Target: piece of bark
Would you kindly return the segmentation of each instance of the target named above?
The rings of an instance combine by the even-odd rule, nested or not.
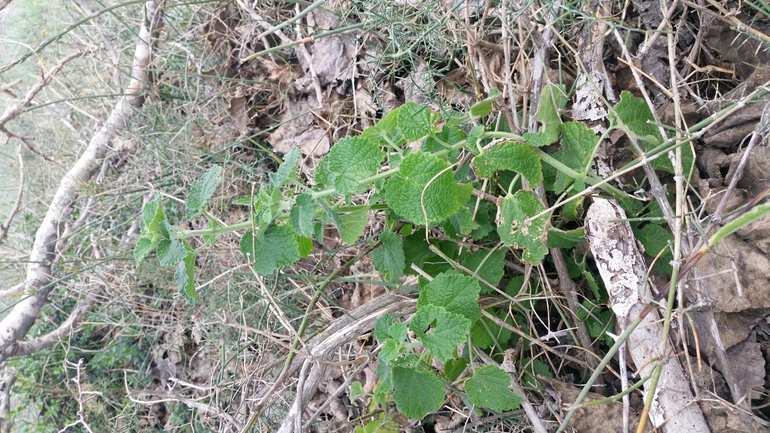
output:
[[[595,260],[610,297],[610,305],[616,315],[618,325],[623,329],[637,317],[644,308],[640,302],[652,298],[646,283],[646,266],[629,224],[625,222],[626,214],[614,200],[596,198],[588,210],[585,222],[586,236]],[[663,432],[705,432],[709,430],[702,413],[696,404],[692,404],[693,394],[678,358],[674,357],[675,350],[668,340],[661,344],[662,328],[658,312],[653,309],[629,337],[626,345],[632,361],[643,377],[651,374],[656,363],[661,363],[662,369],[650,413],[650,421]],[[648,380],[645,384],[645,394],[650,392]]]

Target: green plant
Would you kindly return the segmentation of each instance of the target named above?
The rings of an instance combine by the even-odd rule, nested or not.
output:
[[[583,240],[582,230],[566,226],[580,217],[581,198],[600,188],[633,206],[627,195],[589,171],[601,139],[579,122],[562,122],[560,114],[567,100],[563,87],[550,84],[544,88],[537,117],[541,130],[522,136],[486,128],[480,120],[490,115],[495,95],[463,113],[451,111],[439,114],[415,103],[405,103],[356,137],[342,138],[318,164],[312,182],[298,178],[299,149],[289,152],[266,186],[233,204],[249,206],[250,220],[223,227],[204,211],[222,179],[222,167],[212,166],[192,188],[186,198],[186,220],[206,216],[209,229],[184,230],[170,220],[159,195],[142,208],[141,234],[133,254],[138,265],[155,250],[160,265],[177,267],[174,276],[181,294],[193,301],[198,298],[194,278],[196,253],[226,232],[244,231],[239,248],[258,274],[268,275],[307,256],[313,251],[313,238],[321,242],[325,226],[334,225],[345,243],[354,244],[363,236],[368,211],[383,211],[388,227],[371,246],[373,266],[394,284],[404,273],[421,275],[417,314],[406,324],[388,315],[378,320],[374,334],[382,344],[378,374],[381,382],[374,394],[376,403],[385,408],[390,397],[405,416],[419,419],[441,407],[447,387],[463,387],[468,404],[496,411],[512,410],[522,400],[508,389],[510,377],[496,366],[475,366],[472,348],[505,350],[515,342],[507,328],[516,326],[516,315],[491,312],[502,324],[483,316],[478,302],[480,294],[495,292],[503,277],[516,278],[505,268],[504,259],[508,250],[530,265],[540,265],[551,247],[571,248]],[[645,103],[625,91],[611,113],[611,129],[622,130],[640,142],[657,169],[672,171],[671,163],[657,158],[676,144],[664,141],[651,123],[653,116]],[[589,313],[598,338],[611,319],[604,313]],[[541,181],[557,205],[551,207],[533,191]],[[550,155],[540,148],[561,140],[561,150]],[[204,245],[193,249],[187,239],[193,236],[203,237]],[[352,205],[353,195],[369,197],[364,205]],[[607,300],[596,286],[596,302]],[[445,235],[439,239],[430,233],[440,229]],[[513,296],[525,285],[518,279]],[[406,144],[420,143],[420,151]],[[436,371],[433,359],[444,366]],[[387,424],[387,416],[374,421]],[[562,209],[558,217],[551,214],[556,209]]]

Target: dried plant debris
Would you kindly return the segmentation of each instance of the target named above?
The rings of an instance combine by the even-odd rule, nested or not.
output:
[[[570,426],[578,432],[609,433],[616,433],[623,430],[623,402],[611,402],[577,410],[575,415],[571,418]],[[570,404],[575,401],[580,392],[580,388],[558,380],[541,376],[537,378],[544,387],[549,401],[555,403],[555,407],[565,413]],[[637,431],[641,414],[641,400],[636,398],[636,408],[632,408],[629,419],[629,425],[630,431]],[[587,403],[605,398],[605,396],[593,392],[589,392],[583,403]],[[648,422],[644,432],[653,432]],[[558,413],[556,419],[561,419],[562,414]]]

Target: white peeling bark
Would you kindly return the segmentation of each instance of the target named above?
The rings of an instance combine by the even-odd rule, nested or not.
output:
[[[595,260],[610,297],[610,305],[615,313],[618,325],[624,329],[644,308],[639,302],[653,298],[645,284],[646,266],[628,222],[610,222],[627,219],[626,215],[616,201],[596,198],[587,211],[585,224],[586,236]],[[671,344],[668,340],[661,344],[662,328],[657,310],[653,310],[629,337],[626,345],[633,361],[641,376],[650,375],[656,363],[661,363],[662,371],[650,413],[650,421],[664,433],[695,432],[708,432],[709,428],[697,404],[693,403],[693,396],[687,379]],[[645,385],[645,394],[649,392],[649,380]]]
[[[92,174],[96,172],[108,148],[109,141],[114,134],[124,129],[135,108],[141,106],[148,77],[147,67],[150,63],[152,31],[158,28],[161,16],[158,6],[161,1],[151,1],[146,4],[145,11],[146,22],[140,30],[132,67],[132,79],[125,94],[118,102],[105,123],[94,135],[82,155],[61,181],[42,223],[36,234],[30,257],[25,284],[25,291],[30,294],[17,304],[0,323],[0,362],[12,356],[20,354],[20,343],[35,322],[40,311],[47,301],[47,296],[55,286],[52,269],[55,258],[62,252],[56,250],[56,246],[64,231],[65,223],[77,198],[78,189],[91,178]]]

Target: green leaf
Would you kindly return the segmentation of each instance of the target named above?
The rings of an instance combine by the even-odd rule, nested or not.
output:
[[[536,378],[539,375],[547,377],[553,377],[548,365],[538,359],[534,359],[526,357],[520,361],[520,365],[527,366],[522,368],[524,378],[521,385],[533,388],[537,388],[541,386],[539,382]]]
[[[623,91],[619,102],[609,114],[612,129],[622,129],[623,123],[630,133],[638,139],[644,151],[650,151],[663,142],[659,129],[655,123],[652,112],[647,104],[643,99],[637,98],[627,91]],[[670,158],[663,156],[652,161],[652,167],[657,170],[662,170],[674,174],[674,168]],[[692,150],[689,146],[682,146],[682,165],[684,173],[689,173],[694,157]]]
[[[501,93],[495,89],[491,89],[490,92],[489,97],[473,105],[470,109],[471,116],[476,117],[484,117],[490,114],[492,107],[492,103],[500,97]]]
[[[449,221],[452,227],[445,226],[445,230],[448,235],[456,237],[459,236],[464,236],[469,234],[480,227],[478,223],[474,221],[471,211],[464,207],[461,207],[458,212],[449,217]]]
[[[396,283],[404,273],[405,263],[405,257],[402,240],[398,235],[392,232],[384,232],[378,237],[383,245],[372,251],[372,263],[376,270],[386,275],[391,283]]]
[[[297,166],[301,155],[301,151],[299,147],[293,147],[289,153],[284,156],[282,163],[276,172],[269,174],[270,182],[273,187],[279,187],[285,184],[295,176]]]
[[[551,227],[549,226],[547,244],[548,248],[561,248],[570,249],[583,242],[585,242],[585,230],[581,226],[581,228],[565,231]]]
[[[416,141],[430,134],[433,121],[431,112],[429,108],[412,102],[408,102],[398,108],[397,123],[406,140],[411,142]]]
[[[486,178],[493,176],[496,171],[503,170],[511,170],[520,173],[533,187],[539,184],[542,179],[542,169],[540,159],[534,155],[532,147],[525,143],[504,139],[494,142],[479,155],[475,157],[473,162],[475,167],[476,173],[479,177]]]
[[[663,142],[658,128],[654,122],[654,118],[653,114],[645,100],[635,97],[630,91],[622,91],[620,100],[610,112],[608,116],[610,120],[610,129],[622,129],[623,124],[627,127],[630,132],[640,139],[651,142],[654,146]]]
[[[592,161],[594,150],[598,144],[599,139],[594,132],[590,130],[581,122],[570,122],[560,125],[563,132],[562,143],[562,150],[551,155],[556,159],[568,167],[580,173],[586,173]],[[573,178],[559,171],[553,189],[557,192],[563,191],[571,184],[575,181]]]
[[[412,275],[415,275],[411,265],[414,264],[421,268],[427,259],[436,256],[425,241],[425,229],[420,229],[403,238],[403,245],[405,257],[405,273]]]
[[[159,262],[162,266],[169,266],[174,265],[184,260],[188,253],[183,244],[179,241],[175,239],[162,239],[157,246],[157,254]]]
[[[463,131],[456,127],[445,125],[439,134],[435,136],[433,135],[429,136],[424,142],[420,150],[431,152],[436,152],[448,149],[447,145],[453,145],[465,139],[465,135]]]
[[[137,240],[134,251],[134,256],[136,264],[138,265],[144,260],[146,256],[154,250],[157,246],[160,240],[160,237],[153,237],[146,233]]]
[[[476,278],[470,276],[455,274],[439,274],[431,282],[421,289],[417,304],[419,308],[425,305],[432,305],[442,307],[450,312],[460,314],[474,323],[481,315],[481,310],[477,303],[480,291],[480,286]]]
[[[220,175],[222,171],[222,167],[214,164],[201,178],[201,179],[192,186],[186,200],[186,204],[187,210],[186,219],[191,220],[200,215],[211,197],[223,179]]]
[[[579,219],[582,212],[582,208],[584,197],[580,197],[572,200],[570,202],[566,203],[563,207],[562,215],[566,218],[570,220],[575,220]],[[573,181],[572,191],[580,192],[585,189],[585,185],[577,181]]]
[[[474,375],[465,382],[465,390],[470,401],[479,406],[498,412],[508,411],[516,408],[525,400],[520,396],[514,394],[509,387],[511,379],[507,373],[501,369],[495,366],[488,365],[479,368],[474,371]]]
[[[505,345],[512,336],[512,331],[499,325],[494,321],[483,315],[473,326],[471,333],[472,340],[474,345],[482,349],[486,349],[495,344],[495,338],[500,345]],[[496,314],[496,316],[505,321],[508,311]]]
[[[519,191],[515,195],[503,197],[501,209],[501,222],[498,226],[498,233],[505,244],[524,250],[523,259],[532,264],[539,264],[547,253],[546,242],[547,236],[545,230],[548,219],[548,214],[528,222],[527,219],[543,211],[545,208],[533,193],[525,191]]]
[[[194,279],[195,254],[189,246],[185,242],[188,252],[187,256],[179,264],[174,274],[174,278],[177,283],[178,291],[182,296],[192,302],[194,302],[198,300]]]
[[[485,238],[488,234],[493,232],[495,228],[492,223],[495,217],[497,210],[496,205],[487,201],[482,201],[480,204],[477,212],[475,221],[479,224],[479,228],[473,230],[471,234],[473,239],[477,241]]]
[[[311,237],[314,233],[314,219],[319,206],[311,194],[304,193],[297,196],[295,200],[295,204],[290,211],[290,221],[294,229],[299,236]]]
[[[409,327],[416,335],[426,349],[430,350],[437,359],[443,362],[454,357],[457,344],[464,343],[473,322],[461,315],[447,311],[445,308],[433,305],[423,305],[418,307],[417,312],[411,321]]]
[[[462,265],[492,285],[497,286],[502,278],[504,271],[504,264],[505,250],[499,250],[489,251],[483,249],[474,252],[465,257],[461,263]],[[482,290],[485,294],[492,291],[485,284]]]
[[[457,211],[460,206],[456,199],[457,186],[451,170],[445,161],[431,154],[420,152],[415,152],[407,156],[401,163],[399,173],[386,180],[383,190],[385,200],[391,209],[409,221],[419,224],[442,222]]]
[[[640,242],[644,248],[646,254],[651,257],[655,257],[662,252],[663,252],[654,265],[655,269],[663,273],[672,274],[672,266],[670,262],[673,260],[673,254],[670,249],[669,245],[674,241],[673,236],[663,227],[657,224],[647,224],[640,230],[635,230],[634,233],[636,237]]]
[[[571,168],[573,168],[577,171],[584,171],[591,165],[594,149],[598,146],[599,138],[595,132],[587,128],[584,123],[575,121],[562,124],[560,129],[563,131],[562,144],[564,151],[568,154],[569,158],[561,161]]]
[[[362,180],[375,174],[380,167],[382,162],[386,155],[379,147],[370,141],[360,137],[347,136],[336,143],[318,165],[315,179],[318,184],[333,186],[339,194],[351,194],[355,192],[358,185]]]
[[[394,359],[396,359],[400,354],[401,349],[402,345],[398,342],[394,340],[388,339],[384,343],[379,353],[378,358],[382,363],[390,365]]]
[[[454,382],[463,372],[467,366],[468,362],[465,358],[456,358],[445,361],[443,373],[449,382]]]
[[[535,132],[533,133],[529,132],[523,133],[523,137],[528,144],[533,147],[540,147],[547,146],[551,144],[555,141],[553,135],[545,132]]]
[[[363,235],[365,228],[368,223],[368,218],[367,216],[368,208],[363,208],[355,211],[340,215],[341,229],[341,236],[343,241],[349,244],[353,244]]]
[[[366,394],[364,390],[363,386],[360,381],[355,381],[351,383],[350,388],[350,399],[351,401],[356,399],[357,398]]]
[[[393,375],[394,393],[393,398],[399,411],[409,418],[420,420],[429,413],[437,412],[446,397],[444,386],[441,380],[431,373],[411,368],[393,367]]]
[[[153,235],[160,232],[161,225],[165,219],[165,217],[161,200],[161,196],[156,196],[153,200],[148,202],[143,205],[142,210],[143,228],[142,233],[150,235]]]
[[[551,144],[557,141],[559,134],[559,125],[562,123],[560,113],[566,104],[567,98],[563,85],[557,85],[549,82],[542,90],[538,111],[534,118],[542,124],[539,130],[540,134],[534,135],[530,133],[525,133],[524,138],[534,146],[542,146]]]
[[[251,196],[247,196],[245,197],[241,197],[232,201],[231,204],[236,205],[240,205],[251,206],[252,204],[252,198]]]
[[[377,124],[370,127],[363,131],[360,137],[366,140],[368,140],[380,147],[389,146],[399,146],[404,140],[400,130],[397,127],[397,118],[399,109],[391,111],[380,120]]]
[[[312,239],[309,237],[301,236],[297,236],[297,241],[298,239],[299,246],[298,250],[301,258],[306,258],[312,253],[314,248]]]
[[[530,280],[525,281],[523,276],[513,276],[505,288],[505,292],[512,297],[519,297],[520,301],[519,306],[524,309],[532,310],[537,302],[536,295],[536,290]]]
[[[389,314],[385,314],[376,320],[374,330],[375,337],[381,342],[384,342],[386,339],[391,338],[389,331],[391,326],[395,323],[397,323],[397,319],[392,315],[388,313]]]
[[[479,140],[484,132],[484,125],[475,125],[468,134],[465,145],[464,147],[471,151],[474,155],[478,155],[480,152]]]
[[[257,273],[264,275],[270,274],[280,267],[290,265],[301,258],[297,236],[290,226],[284,225],[270,225],[265,229],[259,231],[256,235],[251,231],[245,233],[240,242],[241,251],[247,259],[254,262],[254,268]]]
[[[330,222],[337,228],[338,232],[342,233],[342,224],[339,213],[335,210],[329,207],[323,200],[319,200],[318,202],[324,210],[326,217],[326,221]],[[321,231],[321,236],[316,235],[317,239],[322,240],[323,238]]]
[[[256,223],[260,228],[268,225],[273,222],[274,216],[275,206],[281,199],[280,190],[277,188],[269,189],[263,185],[255,196],[254,199],[254,206],[256,217],[255,216]]]
[[[363,427],[359,426],[355,427],[355,433],[397,433],[401,432],[399,424],[392,420],[392,415],[387,413],[382,413],[374,420],[369,422]]]
[[[204,242],[211,245],[215,244],[217,239],[219,235],[217,234],[207,234],[203,236]],[[208,222],[208,227],[211,229],[221,228],[223,226],[215,220],[207,216]]]

